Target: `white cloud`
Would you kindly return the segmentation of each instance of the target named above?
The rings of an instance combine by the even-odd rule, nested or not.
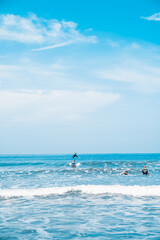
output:
[[[124,61],[118,62],[118,63],[100,70],[96,72],[96,73],[98,77],[103,79],[117,81],[127,83],[131,85],[133,89],[140,92],[149,93],[155,92],[160,90],[160,68],[153,66],[153,63],[150,65],[138,60],[133,60],[127,59],[126,61],[122,60]]]
[[[131,47],[134,49],[140,49],[141,47],[141,45],[136,42],[132,42]]]
[[[32,14],[26,18],[12,14],[0,15],[0,39],[2,40],[15,41],[23,43],[41,44],[43,47],[38,49],[40,50],[49,49],[66,45],[78,42],[87,42],[96,43],[96,36],[86,36],[81,33],[80,32],[77,27],[77,24],[71,21],[59,21],[55,19],[51,19],[47,20],[48,19],[38,18],[36,15]],[[43,46],[47,44],[48,46]]]
[[[56,82],[62,84],[66,79],[66,75],[65,71],[66,71],[64,64],[60,64],[62,63],[58,61],[51,64],[40,64],[36,62],[32,62],[31,60],[27,59],[22,59],[22,61],[18,63],[17,64],[17,65],[6,64],[1,64],[0,67],[0,79],[1,89],[10,89],[14,88],[18,89],[27,88],[27,89],[31,88],[35,88],[36,85],[41,86],[41,88],[49,89],[51,86],[56,87],[55,84]]]
[[[152,21],[150,20],[155,21],[160,21],[160,13],[157,13],[149,17],[140,17],[147,20],[148,20]]]
[[[119,47],[119,42],[118,41],[114,41],[110,39],[107,39],[107,44],[112,47],[114,48],[115,47]]]
[[[82,92],[78,91],[51,91],[47,92],[42,90],[36,91],[31,90],[22,92],[24,91],[19,92],[9,91],[0,91],[0,111],[1,113],[0,118],[0,122],[8,122],[31,123],[47,122],[66,121],[72,121],[80,119],[80,118],[89,114],[95,112],[100,108],[104,107],[109,104],[116,101],[120,99],[120,95],[112,93],[99,92],[95,91],[86,91]]]
[[[107,39],[106,42],[109,47],[113,48],[118,51],[121,50],[125,51],[124,50],[126,47],[128,50],[137,49],[141,48],[141,46],[138,42],[132,41],[134,42],[129,41],[121,40],[123,39],[119,40]]]
[[[75,42],[73,41],[68,41],[60,43],[59,43],[49,46],[40,48],[32,49],[32,51],[40,51],[50,49],[61,47],[73,44]]]
[[[84,30],[89,32],[94,30],[91,28],[87,28],[89,29],[86,29]]]

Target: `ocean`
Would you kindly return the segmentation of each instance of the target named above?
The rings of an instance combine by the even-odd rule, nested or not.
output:
[[[76,167],[72,167],[68,164],[72,162],[72,155],[0,155],[0,240],[34,240],[55,239],[59,240],[70,239],[104,240],[113,239],[149,239],[160,240],[160,154],[79,154],[80,158],[76,160],[81,164]],[[150,174],[148,176],[140,174],[145,164]],[[119,175],[127,169],[130,175]]]

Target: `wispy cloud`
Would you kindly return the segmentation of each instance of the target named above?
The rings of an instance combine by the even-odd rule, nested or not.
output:
[[[115,48],[115,47],[119,47],[119,43],[120,42],[109,39],[107,39],[107,44],[112,47]]]
[[[0,122],[8,121],[11,122],[16,122],[27,123],[25,122],[34,123],[44,122],[69,121],[73,121],[78,120],[83,117],[91,113],[98,111],[98,109],[106,106],[107,105],[120,99],[120,95],[112,93],[105,92],[91,91],[45,91],[40,90],[34,91],[33,90],[27,91],[26,90],[17,92],[13,91],[0,91],[0,111],[1,113]]]
[[[54,62],[50,64],[42,64],[32,61],[29,59],[22,59],[21,61],[17,59],[17,65],[7,64],[0,64],[0,83],[1,89],[33,89],[37,88],[37,84],[40,88],[49,89],[55,88],[54,89],[58,86],[62,86],[62,85],[66,86],[66,69],[67,67],[62,63],[58,61]]]
[[[42,50],[60,47],[77,42],[88,42],[95,43],[97,40],[96,36],[87,36],[80,32],[78,28],[77,24],[71,21],[66,21],[64,20],[60,21],[56,19],[49,19],[38,18],[35,14],[30,14],[27,18],[11,14],[0,15],[0,40],[4,40],[13,41],[30,44],[38,44],[42,46],[36,50]]]
[[[100,78],[105,79],[109,81],[111,80],[120,82],[128,84],[128,88],[132,88],[137,91],[139,92],[148,93],[152,93],[160,90],[160,68],[153,65],[153,63],[151,64],[143,63],[145,62],[135,59],[127,59],[127,61],[124,60],[116,64],[110,65],[104,69],[99,70],[96,74]]]
[[[140,44],[136,42],[132,42],[131,45],[132,48],[135,49],[140,49],[141,47],[141,45]]]
[[[50,49],[61,47],[73,44],[75,42],[73,41],[68,41],[60,43],[59,43],[49,46],[40,48],[32,49],[32,51],[40,51]]]
[[[156,14],[151,15],[153,16],[145,17],[141,17],[141,18],[152,21],[160,21],[160,13],[156,13]]]

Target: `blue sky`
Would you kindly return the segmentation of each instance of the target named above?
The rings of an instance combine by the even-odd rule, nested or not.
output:
[[[159,146],[160,136],[160,47],[160,2],[151,0],[139,1],[116,0],[110,1],[100,0],[96,2],[90,1],[47,1],[19,1],[8,0],[0,2],[0,118],[1,145],[0,153],[41,153],[56,154],[77,152],[81,153],[160,152]]]

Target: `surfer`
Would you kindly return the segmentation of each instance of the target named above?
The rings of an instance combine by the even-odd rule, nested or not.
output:
[[[73,162],[71,163],[75,164],[76,162],[76,161],[75,157],[79,158],[76,152],[72,157],[73,158]]]
[[[148,175],[149,173],[149,172],[146,168],[146,166],[144,166],[142,172],[143,175]]]
[[[127,170],[123,173],[120,174],[122,175],[129,175],[128,171]]]

